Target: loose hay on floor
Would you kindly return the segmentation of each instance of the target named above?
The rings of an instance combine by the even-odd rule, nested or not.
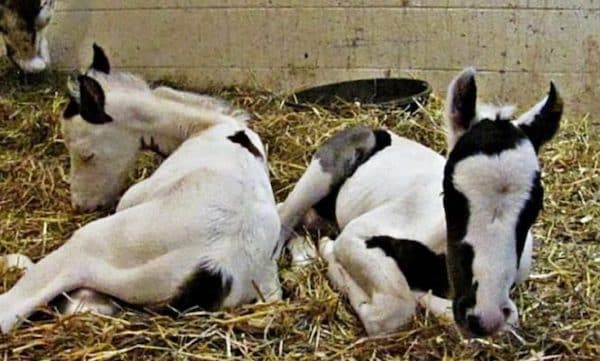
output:
[[[346,299],[331,289],[325,275],[325,264],[319,261],[305,268],[293,269],[283,260],[281,274],[285,300],[276,304],[247,306],[214,314],[192,313],[175,320],[162,316],[128,310],[114,318],[89,315],[62,317],[45,310],[48,319],[25,325],[7,336],[0,336],[0,355],[7,360],[108,360],[259,359],[417,359],[449,359],[597,360],[600,356],[600,191],[599,187],[600,151],[598,118],[564,118],[559,135],[542,150],[543,180],[546,189],[545,208],[534,228],[537,239],[533,276],[513,292],[520,311],[521,328],[517,336],[505,335],[483,340],[463,341],[453,326],[420,312],[411,323],[392,336],[367,338]],[[22,252],[37,260],[63,243],[75,229],[105,214],[101,213],[78,214],[71,209],[67,182],[68,158],[60,133],[59,117],[66,100],[63,93],[64,76],[52,74],[28,84],[0,65],[0,253]],[[216,92],[252,111],[258,119],[251,125],[262,137],[268,148],[273,185],[278,199],[282,200],[302,173],[315,148],[334,131],[356,124],[384,126],[444,153],[444,133],[440,125],[441,102],[434,98],[418,116],[410,117],[398,111],[385,111],[348,104],[334,114],[318,108],[300,112],[286,107],[281,98],[265,92],[234,89]],[[144,155],[132,179],[141,179],[150,174],[157,161],[156,156]],[[2,274],[1,293],[12,286],[20,275],[15,271]]]

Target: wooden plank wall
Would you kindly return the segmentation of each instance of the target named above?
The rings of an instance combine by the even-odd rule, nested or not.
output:
[[[263,86],[278,91],[339,80],[387,76],[416,76],[430,81],[438,94],[443,94],[450,78],[465,65],[475,65],[481,72],[479,80],[482,96],[488,100],[509,101],[525,106],[542,96],[550,79],[556,80],[567,101],[569,112],[600,113],[600,0],[233,0],[58,0],[57,11],[49,30],[52,54],[56,67],[70,69],[88,64],[91,54],[91,44],[96,41],[108,50],[116,66],[139,72],[152,79],[170,77],[197,86],[244,84]]]

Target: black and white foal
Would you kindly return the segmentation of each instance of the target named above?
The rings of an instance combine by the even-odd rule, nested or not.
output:
[[[121,198],[115,214],[92,222],[79,229],[64,245],[27,269],[24,275],[13,288],[0,296],[0,325],[2,332],[9,332],[20,319],[27,317],[38,307],[65,293],[71,293],[63,311],[70,312],[89,309],[108,314],[116,310],[106,295],[131,304],[163,307],[170,306],[181,311],[196,307],[213,310],[255,301],[259,299],[274,300],[281,297],[276,264],[271,256],[281,229],[267,170],[265,151],[258,135],[247,127],[247,114],[236,111],[220,100],[164,87],[150,89],[144,81],[130,74],[112,71],[103,50],[95,46],[94,63],[85,75],[80,76],[75,94],[64,113],[63,126],[64,138],[70,153],[73,203],[83,208],[93,208],[116,201],[139,149],[149,146],[169,156],[149,178],[131,187]],[[5,263],[28,265],[25,257],[13,256],[5,257]]]
[[[466,336],[486,336],[517,323],[517,309],[509,297],[510,286],[523,280],[529,274],[533,239],[530,230],[542,206],[543,191],[537,154],[540,147],[554,135],[558,128],[563,105],[553,83],[546,98],[516,120],[512,118],[512,108],[477,107],[474,69],[466,69],[450,84],[446,112],[449,154],[446,159],[427,147],[384,130],[375,130],[359,127],[340,132],[323,144],[314,156],[306,171],[279,210],[282,222],[281,242],[287,241],[291,231],[309,211],[329,217],[339,225],[340,233],[335,240],[323,238],[319,246],[320,255],[328,262],[328,274],[332,283],[344,292],[370,335],[392,332],[402,326],[414,313],[417,302],[436,314],[452,318]]]

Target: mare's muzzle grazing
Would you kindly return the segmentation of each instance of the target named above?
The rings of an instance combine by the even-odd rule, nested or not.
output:
[[[4,41],[6,54],[13,64],[26,73],[37,73],[46,69],[50,63],[50,58],[48,46],[48,42],[45,36],[45,29],[49,23],[53,13],[54,4],[54,0],[6,0],[0,3],[0,33]]]

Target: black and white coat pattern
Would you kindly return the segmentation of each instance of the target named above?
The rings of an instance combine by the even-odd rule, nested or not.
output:
[[[323,144],[314,156],[306,171],[279,210],[282,222],[281,247],[290,237],[292,229],[300,224],[307,213],[317,213],[336,222],[341,231],[335,240],[324,238],[320,240],[319,253],[328,263],[328,275],[332,283],[344,292],[370,335],[394,332],[414,314],[418,302],[436,314],[453,318],[465,336],[482,336],[492,334],[516,324],[518,311],[509,297],[510,287],[527,277],[530,269],[533,238],[530,229],[541,208],[543,195],[537,153],[541,145],[550,139],[557,131],[562,111],[562,101],[552,83],[548,97],[517,119],[513,119],[511,107],[477,106],[475,71],[469,67],[454,79],[449,88],[446,113],[449,155],[446,159],[429,148],[385,130],[372,130],[362,127],[342,131]]]
[[[71,158],[71,179],[74,205],[88,210],[116,202],[125,183],[121,180],[131,167],[139,150],[149,146],[169,156],[150,177],[131,187],[120,200],[115,214],[92,222],[79,229],[64,245],[33,265],[24,256],[10,255],[3,260],[9,265],[20,263],[29,268],[13,288],[0,296],[0,325],[2,332],[8,332],[23,318],[27,317],[39,306],[51,301],[63,293],[70,293],[70,301],[60,307],[65,313],[89,309],[106,314],[116,311],[108,297],[136,305],[170,307],[183,311],[193,308],[212,310],[260,300],[275,300],[281,297],[276,264],[271,256],[281,229],[267,170],[265,150],[257,134],[247,127],[248,114],[234,110],[221,100],[163,87],[152,89],[142,80],[130,74],[112,71],[103,50],[95,45],[94,63],[86,75],[80,75],[73,97],[64,112],[63,133]]]
[[[51,19],[54,11],[55,0],[0,0],[0,36],[4,42],[7,56],[18,68],[27,73],[36,73],[42,71],[47,68],[50,63],[50,56],[48,46],[48,42],[45,35],[45,30]]]

